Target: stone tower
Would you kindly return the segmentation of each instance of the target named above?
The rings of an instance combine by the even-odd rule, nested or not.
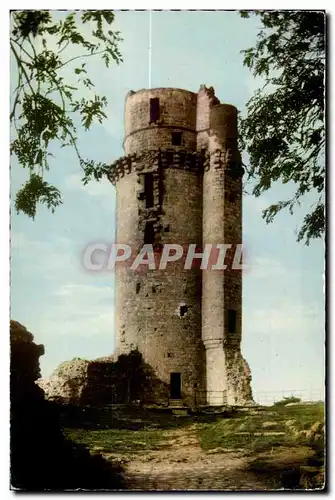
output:
[[[135,256],[145,244],[153,245],[156,257],[160,255],[164,244],[179,244],[186,250],[192,244],[198,253],[207,244],[240,244],[242,240],[242,168],[237,146],[237,112],[234,106],[223,104],[215,97],[213,88],[202,86],[197,94],[183,89],[161,88],[128,93],[125,105],[125,131],[124,148],[126,156],[116,161],[110,169],[109,179],[116,187],[117,202],[116,215],[116,243],[130,245]],[[199,265],[192,265],[191,269],[184,269],[185,259],[180,259],[164,270],[145,267],[134,271],[127,265],[116,265],[116,342],[118,355],[137,348],[152,371],[152,391],[148,398],[157,402],[166,402],[179,399],[188,404],[198,403],[218,405],[227,404],[246,404],[252,400],[249,369],[240,352],[241,334],[242,283],[241,270],[201,270]]]

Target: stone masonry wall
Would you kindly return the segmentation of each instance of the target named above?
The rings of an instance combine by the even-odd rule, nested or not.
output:
[[[222,242],[232,245],[232,250],[227,251],[228,261],[227,269],[222,273],[223,295],[223,347],[225,358],[225,372],[227,388],[227,404],[244,404],[252,399],[250,384],[250,370],[242,355],[240,350],[242,330],[242,271],[231,267],[237,245],[242,244],[242,175],[241,160],[237,147],[237,109],[227,104],[212,107],[210,115],[210,123],[211,133],[210,142],[215,154],[216,160],[211,163],[211,169],[216,172],[211,184],[218,182],[221,190],[221,202],[213,200],[207,202],[210,204],[215,203],[221,205],[212,207],[214,213],[221,213],[222,219],[222,225],[210,227],[211,234],[217,238],[222,238]],[[235,326],[233,332],[229,323],[229,312],[235,313]],[[209,302],[216,300],[212,297]]]
[[[197,133],[197,149],[206,148],[208,147],[208,140],[210,128],[210,109],[215,105],[220,103],[219,99],[215,95],[213,87],[208,88],[204,85],[201,85],[200,89],[197,95],[196,127]]]
[[[184,246],[194,243],[200,247],[202,239],[202,186],[201,179],[196,170],[196,158],[188,156],[196,151],[196,94],[178,89],[152,89],[127,95],[125,110],[125,139],[124,146],[126,154],[141,154],[151,146],[168,152],[161,161],[153,159],[143,164],[143,169],[125,176],[117,181],[117,242],[131,243],[137,251],[144,244],[146,223],[153,224],[153,244],[159,248],[165,243],[177,243]],[[201,278],[199,269],[184,270],[182,262],[172,265],[165,271],[152,271],[145,269],[135,272],[122,266],[117,267],[117,289],[116,296],[118,352],[126,352],[137,347],[145,359],[158,376],[169,388],[171,372],[181,373],[181,383],[184,400],[193,401],[195,390],[205,391],[204,364],[204,351],[201,339],[201,309],[199,298],[201,291]],[[145,174],[153,174],[154,194],[153,206],[147,209],[145,204],[144,179]],[[159,97],[160,117],[157,123],[149,123],[149,104],[152,97]],[[171,136],[174,130],[182,133],[181,145],[173,146]],[[158,399],[169,400],[168,388],[165,394],[156,395]]]
[[[150,270],[145,267],[134,272],[122,264],[116,267],[116,283],[117,339],[118,353],[128,352],[137,348],[142,354],[146,362],[154,369],[157,376],[166,384],[170,384],[170,373],[177,372],[182,374],[182,390],[186,399],[193,403],[194,388],[205,391],[203,347],[201,340],[201,314],[199,297],[201,293],[201,278],[199,269],[184,270],[182,262],[168,265],[166,271]],[[159,213],[159,243],[177,243],[186,246],[196,242],[200,248],[202,233],[202,189],[201,180],[198,175],[181,169],[169,167],[163,170],[161,188],[164,192]],[[122,178],[117,184],[117,242],[131,242],[136,250],[144,244],[144,226],[140,223],[139,206],[132,203],[127,204],[127,200],[137,200],[136,192],[139,188],[135,173]],[[141,214],[144,221],[153,215],[149,212],[146,217],[144,208]],[[160,394],[159,398],[165,400],[169,398],[168,389],[164,394]],[[185,193],[184,197],[179,196],[181,191]]]
[[[134,93],[129,93],[126,100],[125,109],[125,132],[124,149],[127,154],[142,151],[149,148],[161,148],[172,147],[178,150],[180,147],[195,151],[196,143],[196,103],[197,95],[189,91],[178,89],[154,89],[150,90],[144,90]],[[150,98],[159,98],[159,119],[155,122],[150,122]],[[182,134],[182,146],[171,146],[171,133],[179,130]]]
[[[205,243],[219,243],[240,244],[242,240],[242,173],[240,158],[237,148],[236,108],[229,105],[221,105],[212,88],[201,87],[198,94],[179,89],[151,89],[128,93],[125,106],[125,158],[116,161],[108,176],[117,189],[117,242],[131,245],[135,256],[144,244],[153,244],[157,265],[164,243],[174,243],[184,246],[186,252],[189,244],[196,244],[199,250]],[[166,270],[149,270],[147,265],[135,271],[129,269],[129,265],[119,264],[116,268],[116,310],[117,354],[126,353],[137,348],[162,384],[155,396],[156,402],[169,400],[170,373],[181,373],[182,398],[190,405],[199,394],[212,393],[208,400],[212,404],[244,404],[252,398],[250,387],[250,371],[240,352],[242,324],[242,271],[200,271],[199,265],[185,271],[183,260],[169,265]],[[159,112],[154,121],[150,119],[150,99],[159,99]],[[229,331],[228,311],[235,311],[235,332]],[[180,142],[176,145],[174,134],[181,133]],[[149,178],[152,194],[146,191]]]

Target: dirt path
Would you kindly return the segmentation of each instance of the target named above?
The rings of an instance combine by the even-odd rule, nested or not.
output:
[[[134,490],[249,490],[260,490],[269,489],[272,485],[246,469],[249,461],[242,452],[217,449],[207,453],[201,449],[195,427],[191,427],[165,432],[164,436],[166,440],[162,443],[161,449],[139,453],[128,457],[120,456],[113,458],[121,462],[125,470],[125,477],[128,488]]]

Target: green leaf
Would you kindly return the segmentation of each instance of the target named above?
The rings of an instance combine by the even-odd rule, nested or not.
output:
[[[29,170],[31,179],[18,191],[15,204],[17,210],[35,218],[38,203],[44,203],[52,212],[62,202],[59,190],[44,181],[43,173],[50,168],[49,162],[55,142],[61,147],[74,147],[81,168],[85,169],[77,143],[79,131],[74,124],[81,121],[84,130],[88,130],[94,122],[100,123],[107,118],[103,110],[107,103],[105,96],[95,96],[91,99],[87,98],[87,88],[94,89],[94,74],[87,75],[86,62],[80,62],[79,66],[74,68],[74,73],[79,76],[77,85],[73,86],[62,71],[65,66],[84,57],[101,57],[106,64],[106,53],[109,63],[112,59],[118,63],[122,60],[118,45],[121,40],[119,32],[110,30],[110,25],[114,20],[114,14],[110,11],[84,11],[80,16],[75,12],[68,13],[64,19],[56,22],[51,11],[14,11],[11,15],[12,26],[10,43],[12,60],[16,66],[17,79],[12,99],[10,118],[14,131],[10,147],[11,154],[16,156],[20,166]],[[98,181],[101,177],[101,169],[93,159],[94,177]],[[88,21],[92,23],[91,32],[82,26]],[[67,56],[73,47],[78,56],[72,57]],[[86,175],[85,182],[89,180]]]
[[[44,204],[54,213],[55,208],[62,203],[61,195],[58,189],[44,181],[40,175],[33,173],[30,178],[18,192],[16,196],[15,207],[18,213],[22,212],[29,217],[35,219],[37,208],[38,203]]]
[[[256,46],[243,50],[244,64],[253,74],[263,78],[265,82],[264,87],[256,90],[246,105],[247,111],[245,116],[239,116],[240,147],[249,155],[250,163],[247,173],[254,183],[253,194],[259,196],[277,181],[296,184],[296,193],[292,200],[273,204],[264,211],[263,216],[267,222],[272,222],[278,213],[285,208],[293,214],[295,205],[308,193],[313,192],[319,197],[324,195],[325,169],[324,75],[325,67],[325,13],[316,11],[252,11],[260,20],[263,28],[258,32]],[[306,214],[298,236],[298,242],[304,239],[307,244],[311,238],[320,237],[324,234],[324,216],[320,208],[317,213]],[[248,17],[249,13],[241,12],[241,17]]]

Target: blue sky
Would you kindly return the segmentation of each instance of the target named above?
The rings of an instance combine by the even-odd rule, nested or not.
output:
[[[36,341],[45,345],[45,355],[40,359],[43,376],[49,375],[61,362],[75,357],[92,358],[109,354],[114,350],[114,282],[112,273],[87,273],[81,267],[81,252],[90,242],[99,241],[114,242],[114,187],[106,181],[82,186],[81,173],[74,151],[55,147],[50,171],[46,178],[62,191],[64,204],[53,215],[41,206],[35,221],[12,211],[12,226],[11,317],[25,325],[35,336]],[[267,225],[261,218],[261,211],[272,203],[289,196],[293,187],[277,184],[258,199],[245,194],[243,205],[244,242],[252,268],[244,275],[243,298],[243,354],[251,366],[254,393],[260,394],[264,391],[297,390],[321,392],[324,384],[324,297],[323,292],[324,246],[321,240],[313,242],[307,247],[296,242],[295,232],[314,197],[309,195],[294,216],[282,212],[272,225]],[[122,155],[124,97],[128,91],[149,87],[178,87],[197,92],[201,84],[213,86],[221,102],[231,103],[243,111],[247,101],[259,84],[243,66],[240,51],[254,44],[260,24],[258,18],[242,19],[234,12],[152,12],[151,65],[148,56],[149,34],[149,11],[143,12],[117,12],[114,28],[120,30],[124,40],[120,47],[124,60],[123,64],[106,69],[98,59],[86,60],[98,93],[106,95],[109,102],[106,120],[103,125],[94,125],[89,132],[80,132],[79,145],[82,155],[110,163]],[[13,160],[10,188],[14,194],[25,180],[25,173]],[[71,79],[70,68],[64,75]],[[16,84],[14,71],[12,84]]]

